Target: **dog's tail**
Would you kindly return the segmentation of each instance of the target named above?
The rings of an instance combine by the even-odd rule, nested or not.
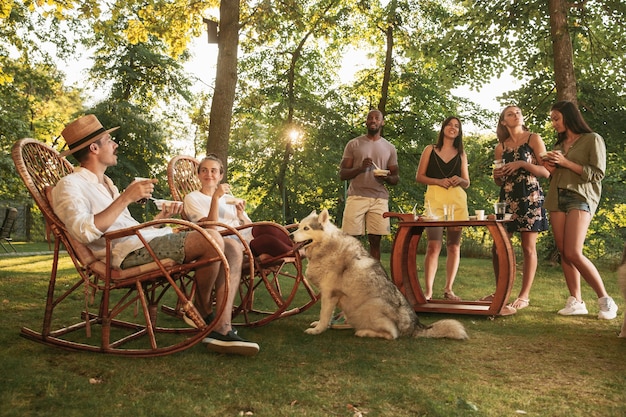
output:
[[[413,337],[442,338],[458,339],[461,340],[468,339],[469,337],[463,325],[459,321],[451,319],[443,319],[435,322],[428,326],[422,326],[418,325],[413,332]]]

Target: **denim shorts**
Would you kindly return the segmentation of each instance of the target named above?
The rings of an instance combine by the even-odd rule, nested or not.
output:
[[[590,208],[584,197],[574,191],[558,188],[558,210],[567,213],[571,210],[579,210],[583,211],[590,212]]]
[[[149,242],[149,245],[155,253],[158,259],[172,259],[178,263],[183,263],[185,256],[184,249],[184,245],[187,232],[180,232],[178,233],[170,233],[162,236],[156,237]],[[120,267],[124,269],[153,262],[154,260],[146,248],[143,247],[128,254],[124,259]]]

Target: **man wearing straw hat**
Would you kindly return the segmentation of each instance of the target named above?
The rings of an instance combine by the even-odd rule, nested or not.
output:
[[[98,258],[104,259],[106,252],[104,233],[140,224],[131,216],[127,206],[132,203],[151,197],[157,179],[135,180],[121,193],[105,174],[106,168],[117,165],[117,150],[119,145],[111,138],[110,133],[119,128],[105,129],[94,115],[86,115],[67,125],[62,134],[69,148],[60,155],[72,155],[80,164],[73,173],[61,179],[53,191],[53,205],[55,212],[64,223],[73,237],[88,246]],[[213,351],[253,356],[259,349],[258,344],[244,340],[231,327],[231,313],[241,274],[242,254],[240,249],[226,244],[219,233],[213,230],[207,231],[220,243],[231,265],[229,282],[231,290],[222,314],[217,320],[216,328],[203,341]],[[170,227],[146,229],[142,234],[159,258],[170,258],[180,262],[202,261],[213,256],[213,249],[199,233],[193,231],[189,232],[174,233]],[[195,275],[198,287],[196,305],[200,313],[208,318],[211,310],[211,292],[214,286],[218,294],[217,299],[220,304],[224,298],[219,293],[224,290],[224,273],[218,262],[197,268]],[[112,263],[114,267],[126,268],[147,263],[152,261],[147,250],[136,236],[114,240],[112,248]],[[163,209],[154,218],[167,218],[182,211],[182,206],[173,207],[163,204]]]

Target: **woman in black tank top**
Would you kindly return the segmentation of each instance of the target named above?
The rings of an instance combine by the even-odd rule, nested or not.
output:
[[[456,117],[452,116],[443,121],[437,144],[427,146],[421,156],[416,175],[416,182],[428,185],[425,197],[425,214],[438,217],[441,221],[444,217],[444,205],[453,215],[455,220],[468,220],[467,199],[464,189],[470,185],[467,157],[463,149],[461,121]],[[460,227],[446,227],[446,236],[447,259],[446,268],[446,281],[442,298],[452,300],[461,299],[453,293],[452,287],[458,270],[460,259],[460,244],[462,231]],[[424,295],[428,301],[433,295],[433,286],[438,264],[438,258],[441,250],[443,237],[443,227],[426,227],[428,241],[425,259],[425,286]]]

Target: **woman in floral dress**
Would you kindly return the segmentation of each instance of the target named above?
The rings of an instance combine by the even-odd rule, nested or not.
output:
[[[501,187],[499,201],[507,203],[507,213],[512,213],[511,220],[506,226],[510,237],[515,232],[520,232],[524,260],[523,265],[522,285],[518,297],[509,307],[519,310],[528,306],[530,302],[530,292],[537,267],[537,259],[536,242],[539,232],[548,230],[548,223],[545,210],[543,207],[544,195],[538,179],[550,176],[548,171],[540,162],[540,155],[546,152],[545,144],[539,135],[529,132],[525,126],[521,110],[515,106],[507,106],[500,115],[496,131],[499,143],[495,146],[494,157],[496,161],[501,159],[505,162],[502,167],[494,169],[493,174],[495,183]],[[496,255],[494,257],[494,269],[498,267]]]

